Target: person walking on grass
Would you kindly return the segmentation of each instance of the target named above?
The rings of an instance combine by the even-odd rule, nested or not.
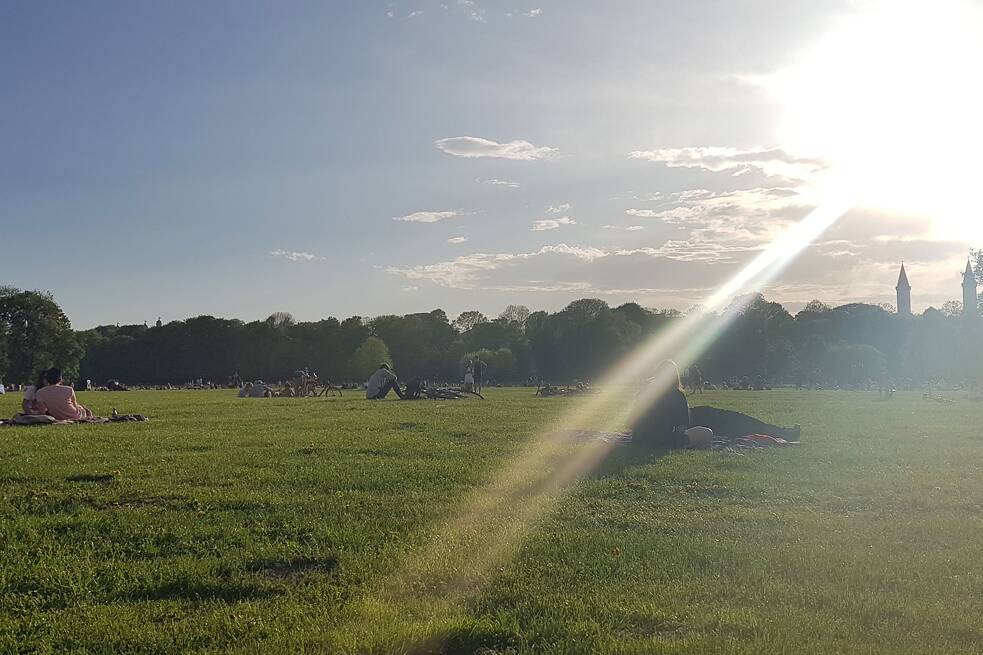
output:
[[[382,363],[369,379],[366,388],[366,398],[372,400],[380,400],[385,398],[391,389],[401,399],[405,398],[400,388],[396,374],[391,371],[388,364]]]

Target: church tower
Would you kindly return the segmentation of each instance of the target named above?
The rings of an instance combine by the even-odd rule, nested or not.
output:
[[[968,259],[966,268],[964,272],[962,285],[963,289],[963,315],[969,319],[975,319],[978,317],[977,282],[971,263]]]
[[[897,312],[899,316],[906,316],[910,317],[912,315],[911,304],[911,286],[909,283],[903,263],[902,263],[898,282],[896,287],[897,295]]]

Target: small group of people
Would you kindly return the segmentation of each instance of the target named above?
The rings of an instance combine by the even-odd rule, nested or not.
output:
[[[402,400],[418,398],[425,388],[429,388],[425,382],[415,378],[407,382],[405,390],[400,387],[398,377],[389,364],[384,362],[380,364],[378,369],[371,375],[365,386],[366,398],[370,400],[380,400],[386,398],[391,390]],[[467,362],[463,383],[459,393],[471,394],[483,399],[481,393],[488,365],[480,359],[476,358]]]
[[[254,382],[247,382],[239,389],[238,398],[269,398],[274,396],[273,388],[268,385],[261,380],[257,380]]]
[[[689,447],[710,448],[715,437],[742,437],[748,435],[766,435],[797,443],[800,436],[800,426],[789,428],[773,425],[739,412],[704,406],[690,408],[677,365],[671,360],[665,360],[656,369],[655,374],[637,398],[636,417],[632,431],[632,440],[640,445],[667,449]]]
[[[61,370],[53,367],[39,374],[36,383],[25,387],[21,413],[29,415],[48,415],[58,420],[79,420],[92,418],[93,414],[90,410],[78,402],[74,388],[64,384]]]
[[[487,369],[487,364],[478,358],[473,360],[469,360],[466,365],[462,391],[480,396],[483,388],[483,383]]]

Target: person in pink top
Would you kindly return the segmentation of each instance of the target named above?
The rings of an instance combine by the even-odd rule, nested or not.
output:
[[[59,420],[77,420],[92,417],[92,412],[77,402],[75,391],[72,387],[63,385],[61,371],[56,368],[50,368],[45,374],[48,384],[36,391],[36,403],[45,413]]]

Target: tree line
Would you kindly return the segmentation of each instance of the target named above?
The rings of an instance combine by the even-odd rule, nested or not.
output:
[[[391,363],[400,376],[449,381],[460,379],[465,363],[476,356],[488,363],[489,378],[504,383],[523,382],[533,377],[555,383],[595,378],[642,343],[684,317],[677,310],[651,310],[632,302],[613,307],[598,299],[579,299],[558,312],[535,311],[513,304],[495,319],[471,310],[451,320],[444,311],[299,322],[287,313],[275,313],[264,320],[248,322],[205,315],[160,325],[107,325],[76,332],[50,294],[0,287],[0,381],[24,383],[46,366],[59,365],[69,379],[90,380],[100,385],[112,378],[139,385],[182,384],[199,378],[222,385],[236,372],[243,379],[285,380],[294,370],[307,368],[334,382],[363,381],[383,361]],[[878,379],[883,373],[915,384],[942,377],[956,382],[974,379],[983,364],[983,320],[967,320],[951,305],[946,312],[932,308],[913,318],[902,318],[882,306],[852,303],[832,308],[816,300],[793,316],[781,305],[756,294],[735,305],[733,320],[697,361],[706,379],[717,382],[747,377],[773,384],[855,385]]]

